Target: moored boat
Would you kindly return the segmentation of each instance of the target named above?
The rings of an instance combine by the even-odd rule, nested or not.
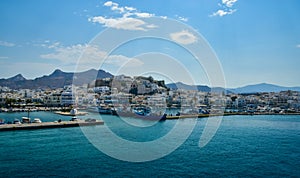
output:
[[[13,124],[22,124],[19,119],[14,119]]]
[[[38,118],[33,118],[35,119],[31,122],[34,123],[42,123],[42,121]]]
[[[22,123],[26,123],[26,124],[30,123],[30,118],[28,117],[22,117]]]
[[[79,121],[79,119],[75,116],[73,117],[72,117],[70,121]]]
[[[111,115],[112,113],[112,108],[109,107],[105,105],[102,106],[102,105],[98,107],[98,112],[101,114],[106,114]]]
[[[141,107],[137,107],[133,109],[133,112],[138,115],[145,116],[146,116],[150,115],[151,111],[151,108],[150,107],[140,106]]]

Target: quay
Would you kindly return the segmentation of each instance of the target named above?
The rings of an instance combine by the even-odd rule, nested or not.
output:
[[[94,122],[87,122],[83,120],[78,120],[80,121],[70,121],[52,122],[35,123],[21,124],[8,124],[0,125],[0,131],[4,131],[23,130],[29,130],[40,129],[59,128],[75,127],[84,126],[103,125],[104,123],[104,121],[100,120],[98,120]]]
[[[178,119],[193,118],[200,118],[209,117],[224,116],[241,115],[300,115],[300,113],[249,113],[243,112],[240,112],[236,113],[221,113],[217,114],[219,113],[211,114],[196,114],[188,115],[170,116],[166,116],[166,120]]]
[[[209,114],[197,114],[185,115],[185,114],[177,116],[166,116],[167,121],[168,120],[177,119],[194,118],[200,118],[211,117],[224,116],[241,115],[275,115],[273,114],[266,114],[250,113],[252,114],[248,113],[213,113]]]
[[[223,116],[232,115],[236,115],[234,114],[227,114],[223,113],[225,114],[201,114],[187,115],[171,116],[166,116],[167,121],[168,120],[177,119],[194,118],[201,118],[208,117],[212,116],[210,117],[219,116]]]
[[[64,112],[58,111],[53,113],[65,116],[82,116],[87,114],[87,112],[78,112],[74,113],[70,112]]]

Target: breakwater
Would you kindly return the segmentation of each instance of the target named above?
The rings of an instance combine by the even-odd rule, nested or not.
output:
[[[187,114],[176,116],[169,116],[171,115],[166,116],[167,121],[168,120],[177,119],[194,118],[198,118],[211,117],[222,116],[226,116],[243,115],[300,115],[300,113],[250,113],[244,112],[240,112],[238,113],[224,113],[208,114],[193,114],[185,115]]]
[[[0,125],[0,131],[4,131],[21,130],[27,130],[40,129],[59,128],[74,127],[85,126],[102,125],[105,123],[101,120],[98,120],[94,122],[88,122],[81,120],[77,121],[71,121],[53,122],[34,123],[24,124],[8,124]]]

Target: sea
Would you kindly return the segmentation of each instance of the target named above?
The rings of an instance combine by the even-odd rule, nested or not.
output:
[[[199,140],[211,118],[194,118],[178,120],[168,120],[161,122],[144,120],[132,118],[119,118],[115,116],[101,116],[95,113],[91,113],[85,116],[78,116],[83,119],[92,118],[104,120],[105,125],[81,127],[32,130],[6,131],[0,131],[0,177],[300,177],[300,115],[279,115],[227,116],[223,117],[219,125],[215,125],[216,129],[212,137],[206,145],[199,147]],[[63,116],[50,112],[30,112],[30,118],[40,118],[43,122],[60,120],[70,120],[70,116]],[[0,113],[0,118],[10,121],[27,115],[27,113]],[[187,136],[184,140],[179,140],[187,129],[178,130],[178,126],[190,129]],[[176,142],[179,144],[172,150],[167,151],[163,148],[166,148]],[[121,145],[110,135],[115,135],[126,143]],[[128,145],[136,142],[138,146],[133,149]],[[168,136],[169,141],[166,139],[162,142],[155,142]],[[160,150],[164,153],[159,156]]]

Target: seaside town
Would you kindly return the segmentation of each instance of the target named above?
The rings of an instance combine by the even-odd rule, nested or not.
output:
[[[225,113],[231,113],[268,114],[279,114],[300,113],[300,92],[294,91],[269,92],[255,93],[241,93],[239,94],[225,91],[219,92],[206,92],[193,90],[175,89],[168,88],[163,81],[157,81],[150,77],[131,77],[120,75],[113,78],[108,78],[98,79],[91,84],[80,86],[69,85],[62,88],[52,89],[11,89],[4,86],[0,86],[0,112],[53,111],[68,111],[74,108],[90,110],[93,108],[101,108],[104,113],[114,107],[125,106],[129,107],[136,106],[146,106],[152,109],[152,111],[160,111],[160,115],[166,108],[176,110],[180,109],[183,114],[209,114],[215,108],[222,108]]]
[[[217,178],[237,177],[288,178],[300,178],[300,19],[300,0],[279,1],[269,0],[172,0],[166,1],[130,0],[0,0],[0,174],[0,178],[54,177],[149,178],[157,177],[172,178],[208,177]]]

